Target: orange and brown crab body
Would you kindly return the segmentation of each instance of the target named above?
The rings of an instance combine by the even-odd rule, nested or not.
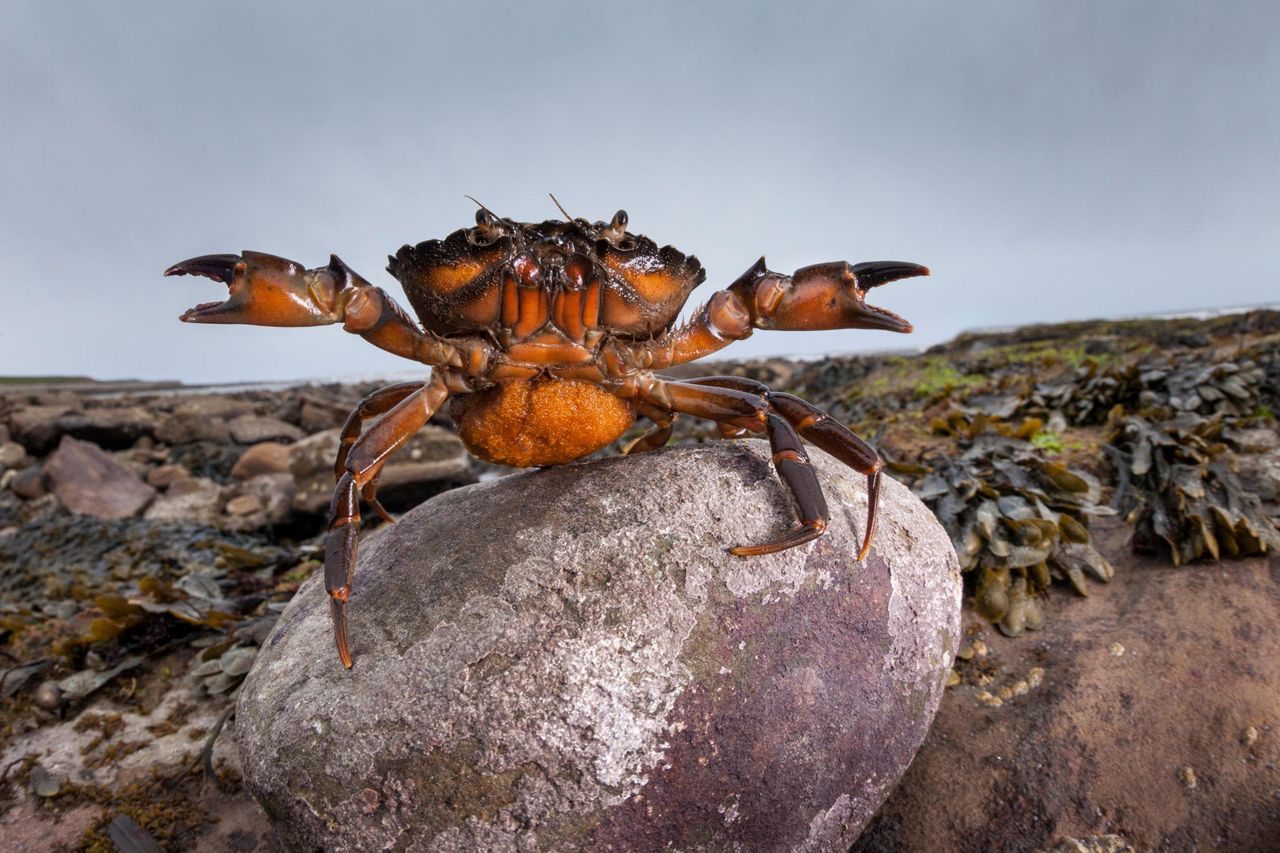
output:
[[[701,358],[751,334],[754,329],[802,330],[872,328],[909,333],[911,325],[893,313],[865,303],[869,288],[929,271],[916,263],[821,263],[784,275],[768,270],[762,258],[728,288],[715,293],[686,324],[676,327],[677,314],[706,273],[696,258],[627,231],[627,215],[621,210],[608,223],[575,219],[528,224],[498,217],[481,206],[474,227],[397,251],[387,269],[401,284],[421,324],[417,324],[383,291],[367,282],[334,255],[327,266],[309,269],[283,258],[256,252],[198,257],[170,266],[166,275],[196,274],[227,283],[231,294],[225,302],[200,305],[181,316],[186,322],[302,326],[337,323],[385,350],[432,367],[430,379],[387,386],[361,401],[343,427],[324,560],[340,661],[352,666],[345,621],[358,543],[361,499],[390,521],[376,497],[378,477],[387,458],[447,402],[467,449],[485,460],[521,467],[563,464],[588,455],[616,440],[641,415],[654,427],[626,448],[628,454],[664,446],[677,413],[714,420],[724,435],[764,434],[771,443],[776,471],[793,499],[799,522],[770,543],[730,548],[739,557],[769,553],[808,542],[824,533],[828,510],[801,440],[805,438],[868,477],[868,517],[859,559],[864,558],[872,540],[881,463],[875,451],[852,432],[803,400],[740,377],[714,376],[678,381],[660,378],[653,371]]]

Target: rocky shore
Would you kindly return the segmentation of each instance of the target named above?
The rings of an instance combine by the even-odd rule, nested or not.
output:
[[[1280,630],[1273,619],[1280,601],[1280,433],[1280,315],[1265,311],[1201,321],[1144,321],[1037,327],[960,339],[923,355],[718,364],[711,369],[751,376],[820,404],[878,446],[894,475],[928,504],[949,532],[965,573],[965,639],[935,726],[905,780],[858,843],[861,850],[1023,850],[1110,835],[1137,849],[1264,849],[1280,835]],[[283,610],[317,566],[339,430],[350,409],[376,382],[225,392],[83,383],[0,386],[0,828],[7,849],[279,849],[279,838],[240,784],[241,760],[230,736],[235,694]],[[395,514],[440,492],[506,473],[474,462],[443,417],[423,430],[386,468],[378,497]],[[676,442],[711,440],[706,425],[681,419]]]

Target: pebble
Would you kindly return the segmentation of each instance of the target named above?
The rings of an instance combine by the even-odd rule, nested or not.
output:
[[[30,771],[30,782],[31,790],[39,796],[47,798],[55,797],[61,792],[63,780],[50,772],[37,763]]]
[[[1257,728],[1253,726],[1248,726],[1242,733],[1240,737],[1240,742],[1246,746],[1251,746],[1256,743],[1259,737],[1259,732]]]
[[[1126,650],[1124,646],[1118,642],[1112,642],[1108,647],[1109,653],[1113,656],[1119,657],[1124,655]]]
[[[263,505],[258,497],[250,494],[245,494],[231,499],[226,505],[225,510],[228,515],[239,517],[247,516],[262,511]]]
[[[1194,769],[1189,766],[1179,767],[1177,772],[1177,776],[1184,786],[1189,789],[1196,789],[1198,782]]]

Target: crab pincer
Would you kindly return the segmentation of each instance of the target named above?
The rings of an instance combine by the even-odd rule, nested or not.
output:
[[[182,261],[167,268],[164,275],[196,275],[224,283],[229,289],[228,299],[222,302],[203,303],[185,312],[180,318],[183,322],[280,326],[310,326],[333,324],[342,318],[334,309],[339,280],[332,266],[309,270],[296,262],[266,253],[246,251],[239,255],[229,254],[205,255]]]

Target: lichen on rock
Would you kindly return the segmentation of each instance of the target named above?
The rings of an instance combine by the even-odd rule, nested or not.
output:
[[[242,690],[237,729],[248,787],[299,849],[642,849],[670,844],[687,849],[836,849],[852,840],[907,767],[940,701],[958,637],[960,573],[948,536],[915,497],[893,480],[885,484],[875,545],[865,564],[855,560],[867,502],[860,479],[818,450],[813,455],[833,512],[828,535],[806,546],[766,557],[737,559],[725,548],[765,540],[793,518],[763,441],[672,449],[530,472],[441,494],[365,542],[349,607],[355,668],[345,672],[334,655],[326,598],[318,577],[303,586],[266,643]]]

